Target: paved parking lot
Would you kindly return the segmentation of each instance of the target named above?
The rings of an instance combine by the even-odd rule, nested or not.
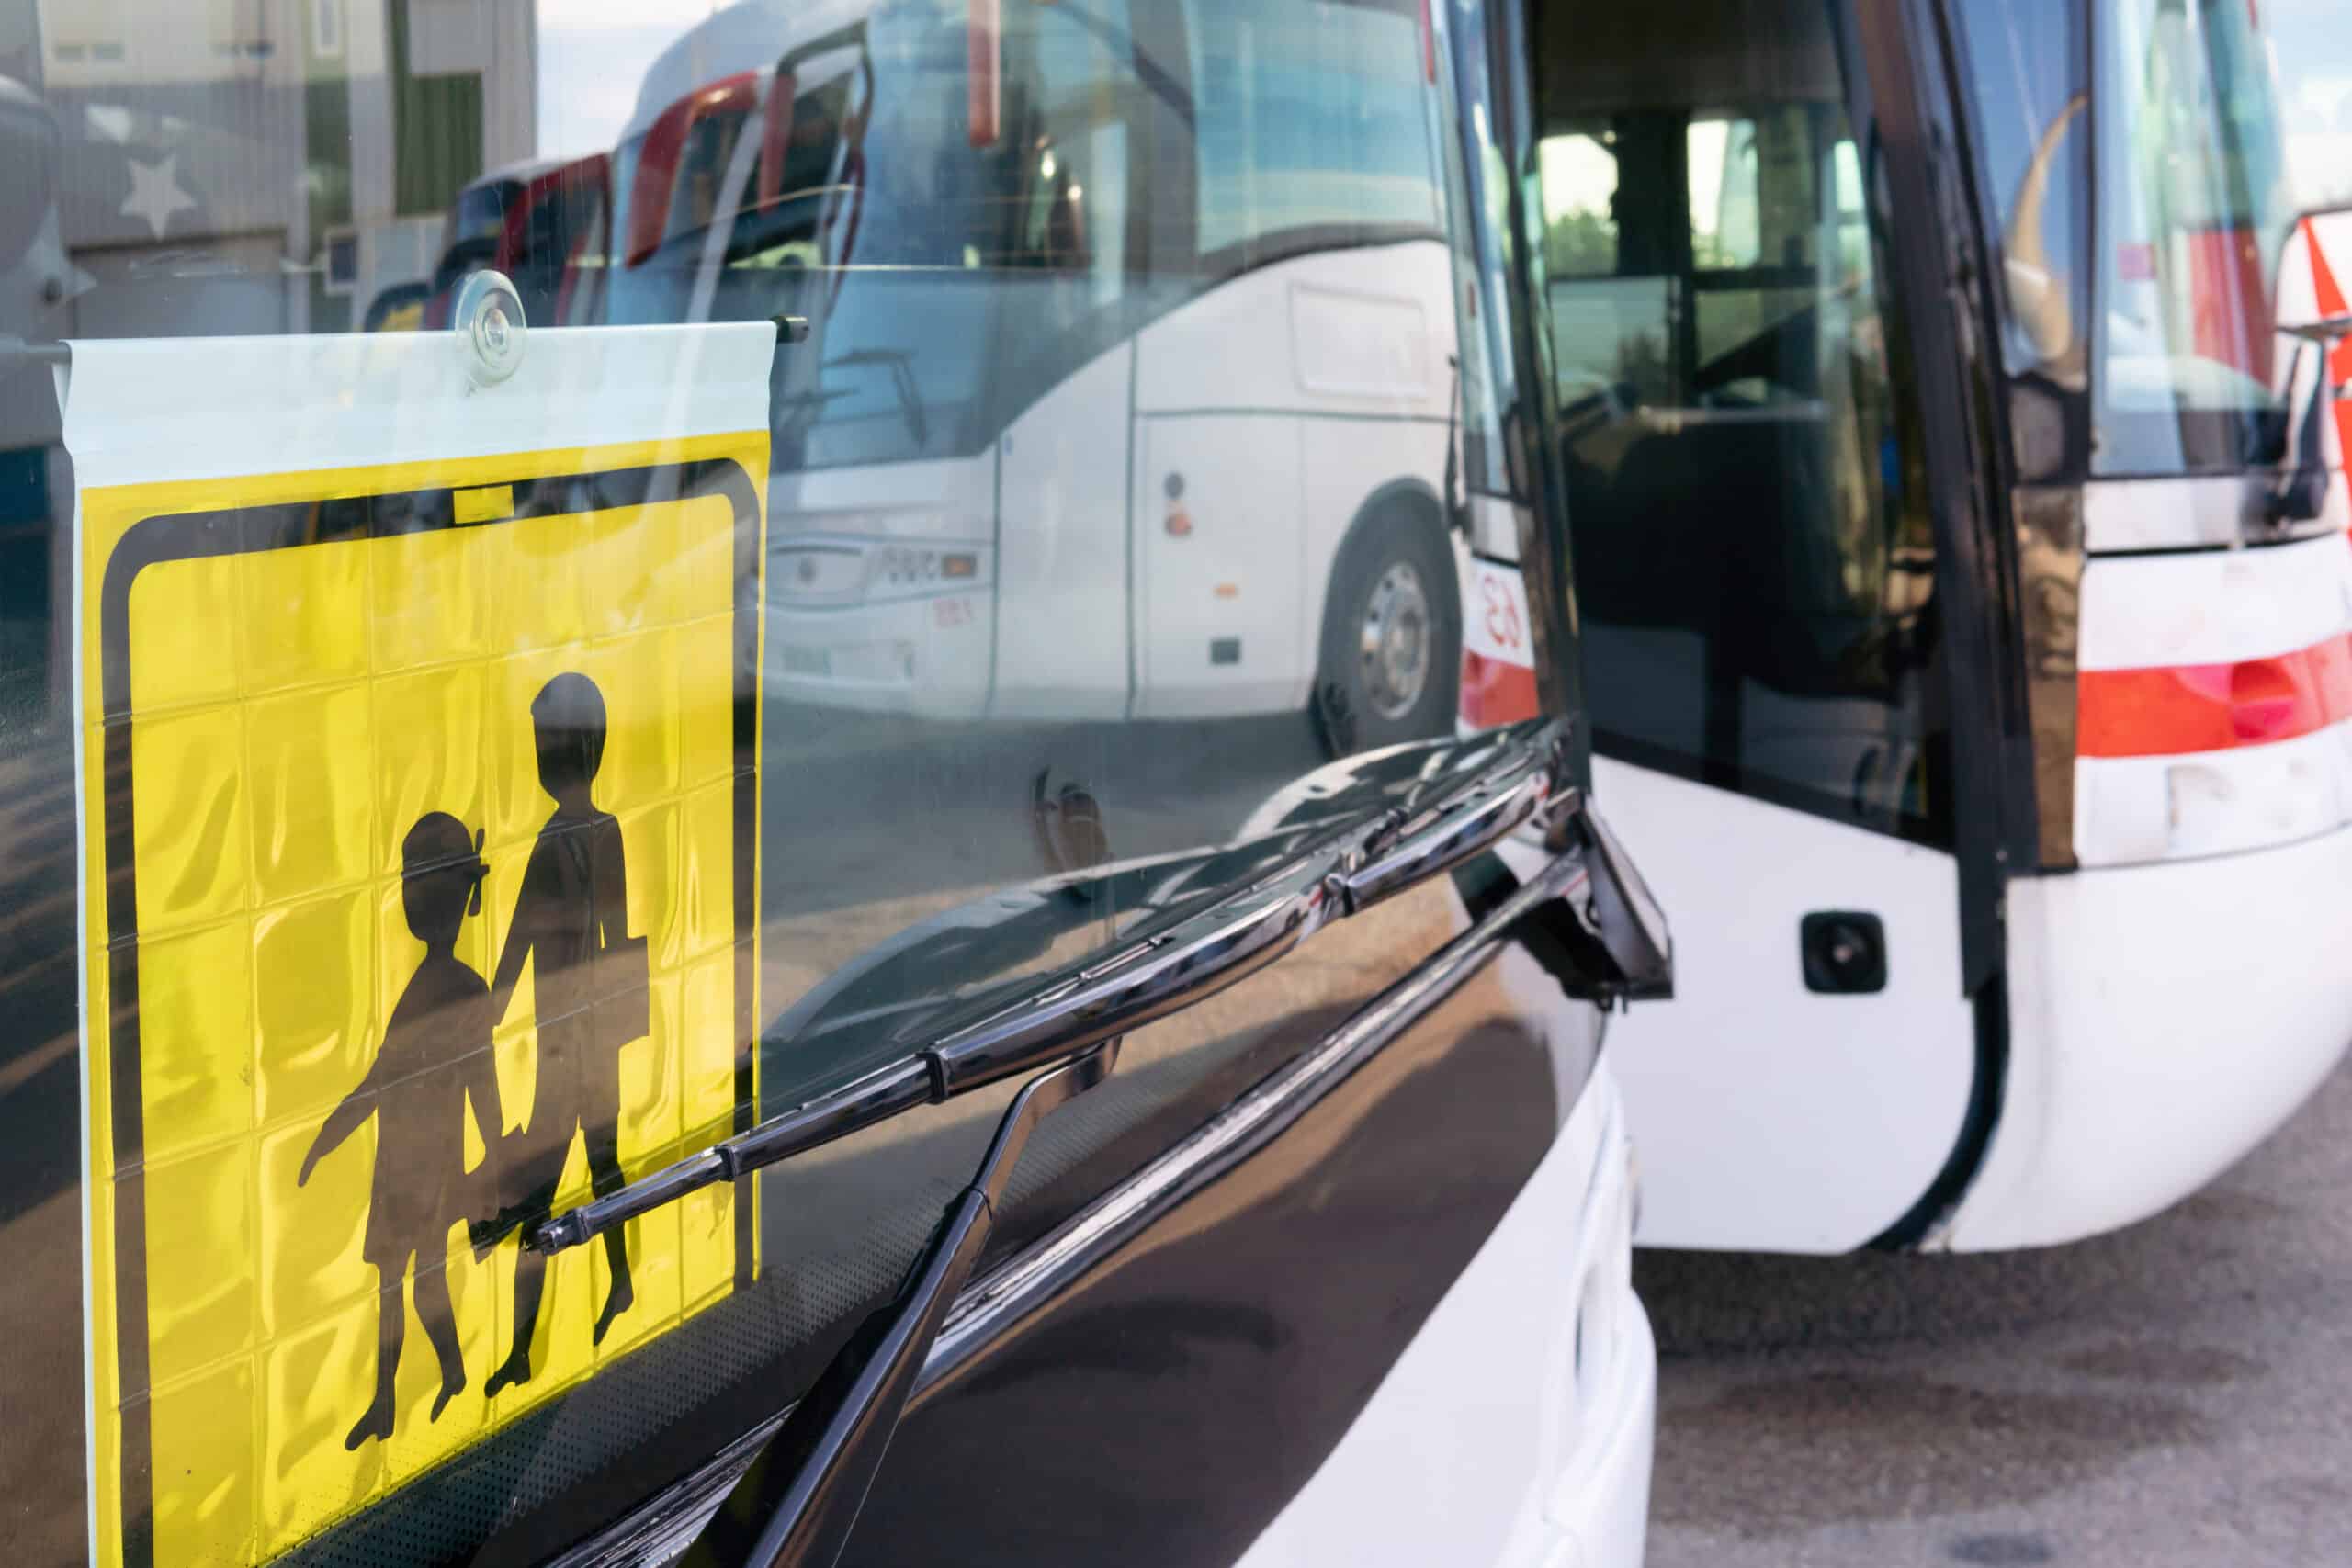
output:
[[[2352,1068],[2344,1068],[2282,1133],[2195,1199],[2127,1232],[2065,1248],[2003,1256],[1807,1259],[1658,1252],[1639,1257],[1636,1281],[1660,1332],[1661,1411],[1649,1562],[1661,1568],[1870,1564],[2322,1564],[2352,1562]]]

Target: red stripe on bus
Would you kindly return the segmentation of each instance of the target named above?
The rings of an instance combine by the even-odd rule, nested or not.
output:
[[[1465,649],[1463,654],[1458,710],[1462,721],[1475,728],[1492,728],[1535,716],[1541,709],[1533,670]]]
[[[2127,757],[2212,751],[2295,739],[2352,716],[2352,633],[2293,653],[2235,662],[2078,672],[2076,754],[2088,757]]]

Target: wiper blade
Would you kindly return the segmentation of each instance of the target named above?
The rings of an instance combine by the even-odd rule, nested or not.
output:
[[[756,1568],[830,1568],[839,1558],[933,1344],[984,1251],[1014,1167],[1038,1121],[1107,1077],[1125,1033],[1255,975],[1322,927],[1461,865],[1534,819],[1555,829],[1579,800],[1564,780],[1564,728],[1550,724],[1499,744],[1495,758],[1409,811],[1389,811],[1360,832],[1302,852],[1185,919],[1035,985],[1022,998],[944,1031],[930,1047],[614,1192],[526,1229],[526,1244],[551,1254],[706,1187],[740,1177],[921,1106],[1043,1067],[1013,1099],[975,1177],[951,1204],[891,1302],[860,1325],[798,1402],[686,1561],[738,1561]],[[729,1550],[759,1520],[749,1550]]]
[[[891,1303],[862,1323],[797,1404],[713,1525],[724,1538],[762,1520],[749,1549],[722,1559],[766,1568],[831,1568],[845,1544],[928,1352],[984,1249],[1022,1146],[1046,1112],[1106,1078],[1126,1031],[1214,996],[1274,962],[1329,920],[1355,913],[1470,860],[1521,826],[1577,808],[1577,793],[1564,782],[1564,730],[1555,723],[1499,745],[1496,758],[1409,812],[1390,812],[1352,840],[1302,852],[1191,917],[1033,987],[1023,998],[951,1028],[923,1050],[605,1197],[530,1227],[526,1243],[545,1253],[564,1249],[706,1186],[742,1176],[913,1109],[1043,1067],[1014,1098],[974,1179],[949,1207]],[[686,1560],[715,1562],[725,1543],[707,1533]]]
[[[1275,962],[1330,920],[1361,911],[1466,862],[1526,823],[1573,807],[1575,791],[1564,782],[1560,726],[1554,724],[1499,745],[1497,758],[1409,814],[1391,812],[1353,841],[1305,851],[1210,906],[1152,934],[1035,981],[1016,997],[944,1032],[917,1052],[687,1158],[526,1230],[526,1244],[548,1254],[572,1247],[702,1188],[736,1179],[908,1111],[1050,1064],[1207,998]]]

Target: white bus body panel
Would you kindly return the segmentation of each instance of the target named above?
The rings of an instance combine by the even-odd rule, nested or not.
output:
[[[996,453],[992,450],[970,457],[792,472],[772,478],[764,664],[770,694],[818,705],[947,718],[978,716],[987,702],[993,608],[992,511],[996,489]],[[878,546],[956,547],[977,556],[978,578],[967,587],[941,582],[894,590],[883,580]],[[842,574],[844,589],[815,598],[803,597],[796,569],[804,556],[814,556]]]
[[[1453,260],[1444,243],[1434,238],[1312,253],[1260,266],[1217,285],[1141,331],[1136,407],[1139,414],[1267,410],[1446,419],[1455,329],[1449,307]]]
[[[1128,400],[1134,346],[1123,342],[1058,384],[1013,422],[998,442],[1002,454],[997,556],[993,716],[1057,721],[1125,717],[1129,700]]]
[[[1317,670],[1323,609],[1337,550],[1363,507],[1385,489],[1411,485],[1433,502],[1446,449],[1453,339],[1448,251],[1430,240],[1317,253],[1261,267],[1213,288],[1087,364],[1016,418],[988,451],[969,458],[823,469],[779,477],[771,488],[772,524],[778,552],[827,545],[860,553],[876,540],[979,546],[980,585],[886,598],[872,570],[848,603],[797,600],[787,559],[771,572],[767,670],[777,694],[815,705],[956,718],[1077,719],[1247,716],[1305,707]],[[1168,525],[1179,502],[1193,531],[1180,537]],[[1182,498],[1167,495],[1170,475],[1182,476]],[[1290,549],[1262,547],[1287,533]]]
[[[1940,1242],[1956,1249],[2021,1247],[2064,1242],[2134,1223],[2188,1196],[2253,1148],[2307,1098],[2343,1055],[2352,1023],[2352,829],[2269,851],[2011,881],[2007,897],[2011,1036],[2005,1102],[1984,1168]]]
[[[1338,551],[1350,526],[1376,493],[1402,482],[1430,495],[1443,469],[1453,335],[1450,253],[1434,239],[1314,253],[1245,272],[1148,326],[1136,337],[1136,619],[1138,641],[1136,716],[1155,718],[1236,716],[1304,707],[1317,668],[1323,610]],[[1277,553],[1262,544],[1287,532],[1294,545]],[[1190,534],[1170,533],[1170,516],[1180,512]],[[1181,479],[1182,496],[1168,495],[1170,476]]]
[[[1637,1568],[1644,1556],[1657,1392],[1655,1342],[1630,1280],[1631,1177],[1625,1123],[1611,1069],[1613,1049],[1596,1068],[1551,1150],[1319,1469],[1240,1559],[1243,1568],[1457,1564],[1515,1568]]]
[[[1275,712],[1305,705],[1315,657],[1306,638],[1304,607],[1311,504],[1303,484],[1300,417],[1280,413],[1182,415],[1138,420],[1135,617],[1137,637],[1138,716],[1166,718]]]
[[[1302,436],[1307,502],[1305,510],[1307,570],[1303,610],[1306,657],[1304,676],[1313,677],[1325,608],[1339,552],[1351,525],[1380,491],[1408,488],[1429,502],[1433,521],[1439,515],[1436,484],[1442,483],[1449,429],[1440,419],[1402,420],[1329,417],[1307,420]]]
[[[1948,854],[1597,756],[1593,794],[1663,908],[1674,911],[1675,998],[1634,1005],[1612,1024],[1613,1056],[1646,1174],[1638,1242],[1652,1246],[1834,1254],[1863,1246],[1905,1213],[1926,1190],[1956,1143],[1974,1076],[1973,1016],[1961,991],[1956,862]],[[1886,927],[1888,985],[1875,995],[1816,995],[1804,988],[1799,953],[1800,917],[1823,908],[1877,912]]]

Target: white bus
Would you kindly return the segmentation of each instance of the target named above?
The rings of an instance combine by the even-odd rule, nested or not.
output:
[[[1153,719],[1316,710],[1335,752],[1443,731],[1453,715],[1461,616],[1441,492],[1456,388],[1448,121],[1426,7],[1378,0],[1274,8],[1216,0],[1173,6],[747,2],[716,14],[658,59],[614,162],[617,218],[608,312],[615,321],[805,315],[811,337],[778,360],[766,658],[773,689],[813,704],[944,718]]]
[[[1665,1246],[1831,1252],[1868,1246],[1992,1249],[2064,1242],[2142,1220],[2210,1181],[2301,1105],[2352,1042],[2352,562],[2339,450],[2312,343],[2341,312],[2287,199],[2275,81],[2258,9],[2227,0],[1935,0],[1924,35],[1869,6],[1668,0],[1607,27],[1538,40],[1535,67],[1551,312],[1563,380],[1549,454],[1564,478],[1599,795],[1677,921],[1678,996],[1625,1021],[1618,1066],[1649,1172],[1642,1240]],[[1472,602],[1462,713],[1470,729],[1534,710],[1516,615],[1566,584],[1523,568],[1516,537],[1483,529],[1464,561]],[[1923,87],[1878,68],[1910,53]]]

